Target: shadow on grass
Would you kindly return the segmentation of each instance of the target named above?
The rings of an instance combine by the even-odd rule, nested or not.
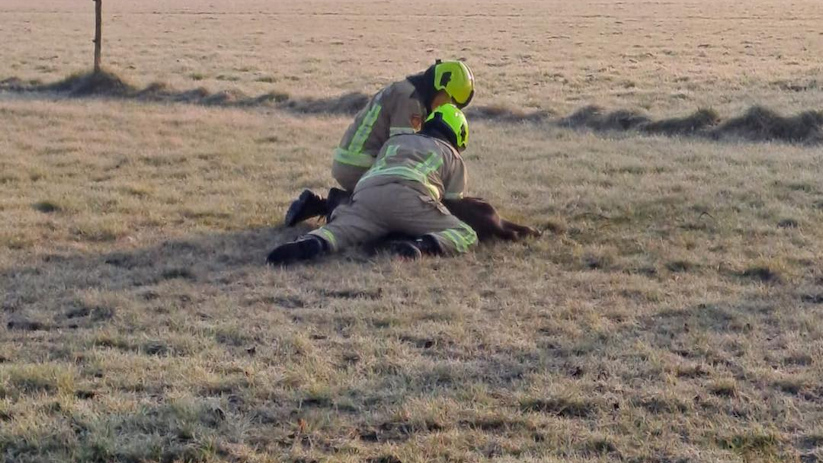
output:
[[[753,370],[744,364],[735,344],[724,341],[730,336],[769,331],[777,346],[782,340],[780,320],[791,319],[794,309],[778,310],[771,300],[748,302],[734,298],[724,302],[699,304],[670,310],[659,310],[619,324],[610,332],[594,331],[571,336],[534,327],[535,343],[477,347],[469,351],[451,347],[447,339],[424,333],[399,338],[406,348],[429,360],[418,370],[377,358],[373,366],[374,381],[371,388],[307,391],[264,401],[250,400],[249,383],[228,381],[181,402],[146,403],[134,411],[105,414],[86,419],[80,414],[70,416],[72,429],[80,429],[75,440],[61,440],[46,434],[37,446],[15,434],[5,453],[16,461],[48,459],[70,453],[88,461],[195,460],[194,456],[229,459],[233,441],[254,446],[253,440],[242,433],[250,427],[274,436],[267,443],[275,451],[287,452],[302,436],[290,437],[291,424],[314,413],[351,413],[351,426],[364,442],[401,442],[460,426],[499,434],[515,427],[531,432],[527,421],[518,421],[519,413],[580,422],[606,419],[628,401],[654,414],[710,413],[726,420],[739,410],[708,403],[648,394],[628,388],[617,393],[595,390],[609,380],[629,384],[640,381],[662,384],[666,380],[657,363],[638,347],[641,340],[657,353],[673,353],[684,363],[668,360],[678,378],[714,387],[712,395],[728,394],[708,381],[730,375],[744,379]],[[137,249],[92,255],[51,255],[25,265],[0,271],[3,316],[13,320],[31,310],[41,316],[59,316],[38,326],[6,327],[12,330],[44,331],[51,326],[63,328],[83,316],[108,320],[112,314],[95,307],[67,309],[76,291],[92,288],[113,291],[134,291],[129,297],[175,297],[171,292],[158,296],[151,287],[169,280],[194,281],[210,298],[232,288],[246,288],[260,283],[246,273],[263,267],[266,253],[274,245],[305,232],[305,228],[261,228],[244,231],[198,235]],[[360,411],[391,408],[416,395],[459,395],[469,384],[503,397],[511,396],[518,410],[512,416],[468,417],[465,426],[450,418],[439,421],[405,419],[401,414],[371,416]],[[529,392],[527,386],[548,372],[560,372],[572,386],[584,386],[579,393],[569,390]],[[317,297],[378,301],[398,296],[387,290],[351,292],[328,289]],[[338,321],[307,303],[300,330],[310,334],[318,324]],[[167,344],[110,346],[147,355],[164,355],[175,350],[171,338]],[[617,444],[595,439],[581,443],[581,452],[614,453]],[[18,382],[20,388],[39,392],[57,388],[57,381]],[[400,333],[375,326],[375,338],[392,337]],[[241,332],[236,347],[253,355]],[[704,333],[709,342],[695,342],[690,332]],[[52,347],[64,340],[56,335],[48,342],[34,340]],[[62,414],[51,410],[55,425],[60,426]],[[333,346],[318,336],[318,347]],[[130,335],[134,326],[128,323],[121,328]],[[727,440],[722,446],[738,445],[738,440]],[[616,359],[635,366],[621,368]],[[30,333],[17,332],[20,342]],[[94,397],[95,391],[77,391]],[[620,354],[617,358],[604,355],[609,352]],[[745,426],[744,417],[734,425]],[[729,439],[737,439],[732,428]],[[754,439],[752,446],[763,445]]]
[[[293,238],[306,230],[301,228],[259,228],[246,231],[197,235],[190,238],[165,241],[150,247],[99,254],[48,254],[29,264],[0,270],[0,312],[6,319],[4,324],[9,329],[32,330],[50,329],[50,322],[27,320],[26,315],[32,310],[44,316],[43,305],[57,309],[70,302],[77,292],[89,289],[98,289],[106,291],[127,291],[154,286],[164,281],[177,279],[206,284],[226,283],[227,278],[241,278],[243,270],[264,267],[267,253],[275,245]]]
[[[752,107],[741,116],[723,120],[713,109],[701,109],[684,117],[653,120],[638,111],[624,110],[609,112],[595,106],[588,106],[558,121],[559,126],[578,129],[587,129],[599,132],[620,132],[633,131],[650,135],[697,137],[712,140],[738,140],[754,142],[769,142],[774,141],[807,145],[815,145],[823,143],[823,111],[805,111],[793,116],[784,116],[768,108],[757,106]]]
[[[468,118],[503,123],[547,123],[556,127],[591,130],[597,132],[629,132],[650,135],[677,137],[692,137],[719,141],[780,142],[807,145],[823,144],[823,111],[805,111],[789,117],[762,106],[754,106],[740,116],[724,119],[712,109],[704,108],[685,116],[654,120],[639,110],[618,110],[609,112],[597,106],[587,106],[565,117],[557,118],[553,112],[541,109],[530,111],[498,104],[482,106],[475,105],[465,110]],[[294,98],[285,93],[275,91],[256,96],[249,96],[238,90],[227,90],[213,93],[202,87],[181,91],[172,89],[161,83],[153,83],[141,89],[110,72],[74,74],[58,82],[25,81],[13,77],[0,81],[0,92],[47,95],[71,98],[85,98],[100,97],[164,103],[182,103],[221,107],[271,107],[298,114],[354,115],[368,103],[370,96],[359,92],[347,93],[337,97],[319,98]]]
[[[256,96],[249,96],[238,90],[230,90],[213,93],[202,87],[188,90],[175,90],[162,83],[153,83],[142,89],[131,84],[111,72],[104,71],[99,73],[85,73],[75,74],[55,83],[44,83],[37,81],[25,81],[15,78],[10,78],[0,81],[0,91],[24,94],[41,94],[72,98],[89,98],[98,97],[160,103],[180,103],[224,107],[273,107],[301,114],[336,114],[353,115],[368,103],[368,96],[357,92],[349,93],[338,97],[295,99],[283,92],[271,92]]]

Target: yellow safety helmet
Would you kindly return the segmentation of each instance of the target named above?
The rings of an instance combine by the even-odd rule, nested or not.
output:
[[[474,95],[474,85],[475,83],[473,74],[469,67],[462,61],[445,61],[437,60],[434,66],[434,86],[435,90],[443,90],[450,96],[455,103],[458,109],[465,108],[471,101]]]
[[[443,134],[447,136],[454,147],[461,152],[466,149],[469,134],[467,120],[464,114],[456,105],[450,104],[444,104],[434,110],[425,121],[425,125],[435,125]]]

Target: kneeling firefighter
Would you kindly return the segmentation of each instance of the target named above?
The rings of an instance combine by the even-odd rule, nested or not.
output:
[[[357,114],[353,123],[349,126],[334,153],[332,165],[332,175],[343,190],[333,188],[326,199],[310,190],[304,190],[288,209],[284,224],[291,226],[313,217],[328,215],[336,205],[347,200],[362,176],[373,164],[381,148],[392,135],[416,133],[429,113],[443,104],[450,103],[461,109],[470,103],[474,95],[474,77],[469,67],[463,61],[438,61],[422,73],[410,76],[403,80],[391,84],[373,96],[365,108]]]
[[[466,185],[466,169],[460,153],[466,148],[469,133],[466,118],[455,105],[445,104],[434,110],[424,123],[420,133],[394,136],[382,147],[374,164],[357,183],[350,201],[337,207],[332,214],[328,224],[294,241],[275,248],[269,255],[267,261],[271,265],[282,265],[310,259],[355,245],[380,239],[390,234],[398,233],[417,238],[395,241],[389,247],[390,251],[403,257],[414,259],[426,255],[451,255],[464,252],[478,241],[473,229],[449,213],[441,202],[443,198],[453,199],[462,198]]]

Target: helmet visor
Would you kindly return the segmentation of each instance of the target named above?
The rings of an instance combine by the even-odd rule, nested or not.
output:
[[[460,102],[455,100],[454,103],[457,108],[461,110],[463,109],[470,104],[473,98],[474,94],[475,93],[473,89],[472,90],[464,102]]]

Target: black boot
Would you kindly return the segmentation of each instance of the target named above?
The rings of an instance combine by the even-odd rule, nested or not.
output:
[[[331,216],[335,209],[340,205],[349,203],[351,196],[349,192],[345,190],[333,187],[329,190],[326,201],[326,218],[327,222],[330,222]]]
[[[277,247],[267,256],[267,265],[285,265],[299,261],[308,260],[315,258],[329,251],[326,241],[312,235],[307,235],[297,240]]]
[[[310,190],[304,190],[297,199],[290,206],[285,217],[285,225],[291,227],[301,222],[313,217],[323,216],[327,214],[327,201],[323,198]]]
[[[410,240],[401,240],[390,243],[389,247],[389,251],[393,254],[405,259],[416,260],[420,258],[424,255],[441,255],[443,252],[438,242],[432,237],[427,235],[421,238]]]

